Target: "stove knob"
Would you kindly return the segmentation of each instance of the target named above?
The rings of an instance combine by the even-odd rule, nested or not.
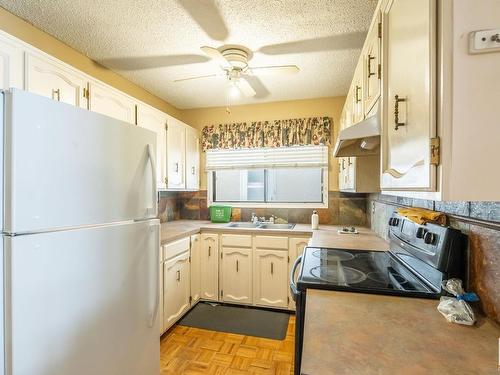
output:
[[[416,236],[418,238],[423,238],[426,233],[427,233],[427,229],[423,228],[424,227],[420,227],[417,229]]]
[[[393,222],[392,225],[394,226],[398,226],[399,222],[399,219],[397,218],[393,218]]]
[[[424,236],[424,242],[427,244],[434,244],[436,237],[436,235],[434,233],[430,232],[426,232]]]
[[[388,226],[393,226],[393,223],[392,225],[394,218],[390,218],[388,224],[390,225]]]

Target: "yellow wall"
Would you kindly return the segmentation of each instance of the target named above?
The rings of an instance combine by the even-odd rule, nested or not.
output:
[[[181,111],[167,102],[150,93],[144,89],[127,80],[118,74],[98,64],[84,55],[55,38],[0,7],[0,29],[51,55],[60,60],[84,72],[89,75],[110,85],[121,91],[126,93],[175,117],[181,117]]]
[[[333,137],[332,144],[334,143],[338,133],[341,112],[345,101],[345,97],[330,97],[323,98],[277,102],[249,105],[237,106],[231,107],[231,113],[227,115],[225,107],[205,108],[182,110],[182,120],[188,124],[200,130],[207,125],[245,121],[282,119],[321,116],[327,116],[332,118],[333,122]],[[330,151],[329,184],[329,191],[338,191],[338,162],[332,158]],[[206,189],[206,175],[202,172],[201,181],[201,189]],[[204,165],[204,152],[201,158],[202,167]]]

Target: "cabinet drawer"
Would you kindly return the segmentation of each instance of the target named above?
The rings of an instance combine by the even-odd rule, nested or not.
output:
[[[227,247],[251,247],[252,245],[252,237],[249,235],[222,235],[222,246]]]
[[[279,249],[288,250],[288,237],[263,236],[255,236],[255,246],[256,248],[260,248]]]
[[[176,256],[190,249],[190,237],[186,237],[163,246],[163,259],[166,260]]]

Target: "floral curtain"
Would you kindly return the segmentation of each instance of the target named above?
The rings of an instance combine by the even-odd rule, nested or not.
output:
[[[248,122],[213,125],[204,127],[202,131],[202,144],[203,150],[216,149],[254,148],[261,147],[279,147],[313,145],[330,145],[331,141],[331,119],[328,117],[314,117],[310,118],[304,118],[281,120]]]

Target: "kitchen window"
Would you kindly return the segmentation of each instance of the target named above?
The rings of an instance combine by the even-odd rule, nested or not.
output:
[[[238,207],[327,207],[328,167],[328,149],[324,146],[297,147],[235,150],[213,150],[207,151],[207,178],[209,203],[227,204]]]

